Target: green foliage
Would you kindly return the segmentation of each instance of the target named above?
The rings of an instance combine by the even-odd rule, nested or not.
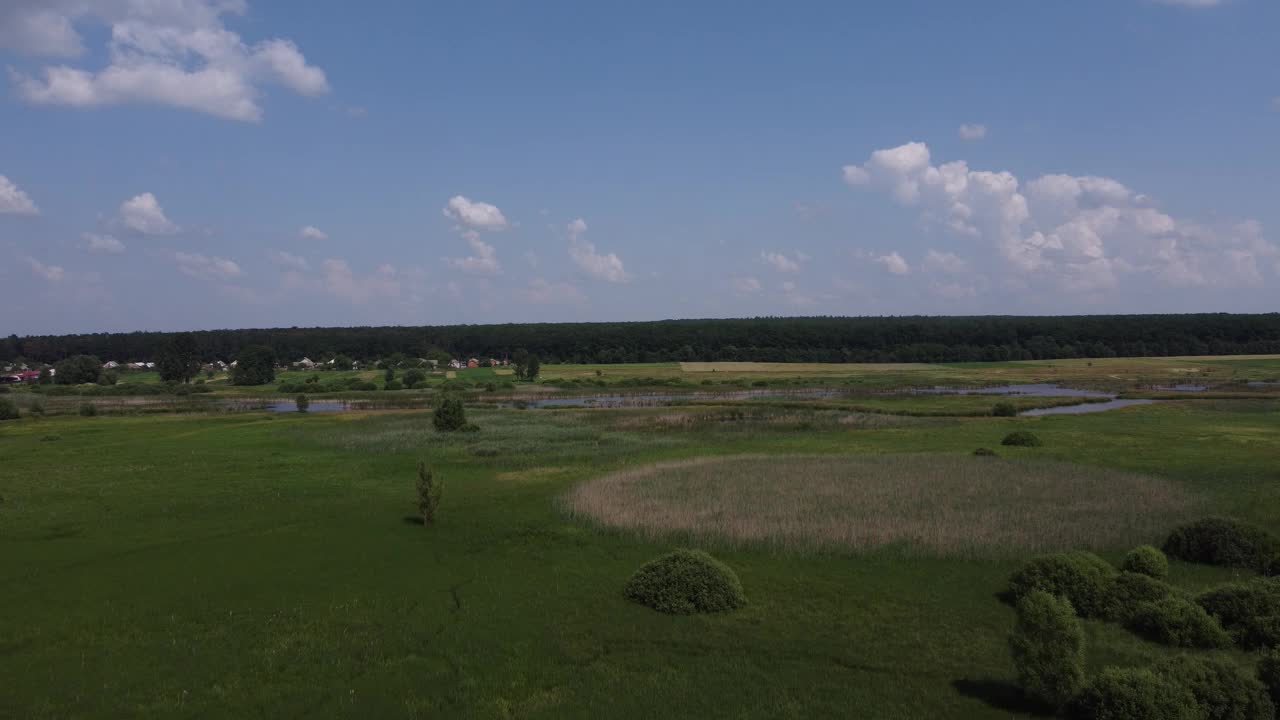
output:
[[[480,431],[480,427],[473,423],[467,423],[458,428],[458,432],[471,433],[475,433]]]
[[[414,368],[405,372],[402,379],[405,387],[412,388],[416,386],[417,384],[425,381],[426,375],[421,370]]]
[[[1190,523],[1175,529],[1164,542],[1164,552],[1171,557],[1186,561],[1229,567],[1236,567],[1260,570],[1280,551],[1280,544],[1275,537],[1259,527],[1232,518],[1212,517]]]
[[[427,469],[425,462],[419,461],[417,467],[416,490],[418,512],[424,524],[432,524],[435,520],[442,496],[443,483],[435,478],[433,472]]]
[[[28,405],[28,412],[33,415],[42,416],[45,414],[46,410],[43,400],[37,397],[36,398],[32,398]]]
[[[88,355],[76,355],[60,362],[55,365],[56,372],[54,376],[57,384],[64,385],[75,385],[87,383],[96,383],[101,372],[101,361],[96,357]]]
[[[1150,545],[1142,545],[1133,549],[1126,554],[1121,565],[1121,569],[1130,572],[1137,573],[1158,579],[1168,577],[1169,565],[1166,555],[1158,549]]]
[[[703,551],[680,549],[645,564],[625,583],[624,594],[629,600],[667,614],[686,614],[725,612],[744,606],[747,602],[741,583],[733,570]]]
[[[1217,720],[1275,720],[1276,708],[1262,682],[1241,672],[1234,666],[1222,660],[1205,657],[1181,655],[1164,659],[1153,668],[1155,672],[1175,684],[1191,692],[1201,717]]]
[[[236,365],[232,373],[232,382],[236,385],[254,386],[267,384],[274,381],[275,373],[275,354],[270,347],[258,345],[246,347],[237,355]]]
[[[1042,442],[1038,436],[1031,432],[1027,431],[1015,431],[1005,436],[1002,441],[1002,445],[1009,446],[1032,447],[1038,447],[1042,445]]]
[[[295,399],[296,408],[298,412],[303,413],[308,412],[310,402],[306,394],[298,394]]]
[[[53,383],[53,373],[51,368],[47,366],[40,368],[37,384],[42,386],[49,385]]]
[[[339,354],[335,356],[334,355],[332,368],[337,371],[349,371],[353,369],[354,365],[352,358],[346,355]]]
[[[463,429],[467,424],[462,400],[455,396],[447,396],[441,399],[439,406],[435,409],[433,416],[433,424],[436,430],[442,432],[450,432]]]
[[[1103,617],[1110,620],[1124,622],[1131,618],[1142,604],[1162,600],[1173,596],[1175,592],[1173,588],[1162,581],[1141,574],[1125,571],[1113,578],[1110,584],[1108,601]]]
[[[524,372],[523,379],[531,382],[537,380],[540,374],[540,370],[541,362],[539,356],[535,354],[531,354],[528,359]]]
[[[1113,581],[1117,573],[1114,567],[1095,554],[1083,551],[1073,551],[1034,558],[1013,574],[1009,582],[1009,590],[1018,601],[1033,591],[1043,591],[1053,595],[1066,598],[1082,617],[1100,617],[1106,615],[1112,599]]]
[[[1068,715],[1075,720],[1203,720],[1194,697],[1189,690],[1148,669],[1107,667],[1092,680],[1070,705]]]
[[[19,419],[20,415],[19,409],[16,403],[12,399],[0,397],[0,421],[7,420],[14,420]]]
[[[1280,646],[1280,579],[1268,578],[1256,578],[1245,582],[1225,585],[1201,594],[1196,600],[1208,613],[1216,618],[1220,624],[1240,646],[1246,649],[1254,649]]]
[[[1038,590],[1027,594],[1020,599],[1017,606],[1017,622],[1008,640],[1020,687],[1027,696],[1055,708],[1062,708],[1080,691],[1085,682],[1084,633],[1082,625],[1069,601]]]
[[[989,448],[981,447],[973,450],[973,455],[977,456],[988,457],[996,457],[998,456],[996,452]]]
[[[1222,648],[1231,645],[1231,638],[1222,628],[1217,620],[1208,614],[1200,605],[1181,597],[1167,597],[1162,599],[1138,604],[1125,625],[1132,631],[1152,641],[1175,647],[1204,648]]]
[[[117,384],[119,377],[118,373],[114,370],[105,370],[101,372],[97,381],[99,385],[109,386],[113,386]]]
[[[1260,682],[1266,687],[1273,704],[1280,708],[1280,648],[1265,652],[1259,661],[1257,669],[1257,676]]]
[[[384,383],[389,383],[395,380],[396,376],[394,366],[388,365],[384,373]]]
[[[1019,413],[1016,407],[1013,403],[1005,402],[995,403],[992,409],[992,415],[998,417],[1015,417]]]
[[[162,381],[185,383],[197,375],[200,368],[197,343],[192,333],[178,333],[168,338],[159,351],[156,361],[156,366]]]
[[[95,417],[98,413],[96,405],[92,403],[84,403],[79,406],[79,415],[83,417]]]
[[[404,389],[404,387],[400,381],[396,380],[390,380],[385,383],[384,389],[388,391],[396,391]]]

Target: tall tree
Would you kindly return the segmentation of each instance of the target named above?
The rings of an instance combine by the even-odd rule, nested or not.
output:
[[[191,381],[199,372],[199,361],[196,341],[192,333],[180,333],[173,336],[164,344],[156,362],[161,380],[167,382],[177,382],[186,383]]]
[[[537,354],[531,354],[528,359],[524,375],[526,380],[531,381],[536,380],[540,373],[540,360]]]
[[[96,357],[85,355],[77,355],[56,364],[54,378],[58,384],[73,384],[96,383],[101,372],[101,361]]]
[[[274,381],[275,375],[275,354],[269,346],[248,346],[238,355],[233,373],[233,384],[240,385],[263,385]]]

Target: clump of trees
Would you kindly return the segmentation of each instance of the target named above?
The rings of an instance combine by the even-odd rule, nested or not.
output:
[[[198,374],[200,367],[198,348],[195,338],[191,333],[179,333],[170,337],[162,347],[155,361],[161,380],[165,382],[187,383]]]
[[[14,420],[19,419],[20,413],[18,405],[12,400],[8,398],[0,398],[0,421],[7,420]]]
[[[540,373],[540,368],[541,362],[538,355],[530,353],[523,348],[516,351],[512,357],[512,364],[516,378],[520,380],[531,381],[536,380]]]
[[[97,357],[88,355],[77,355],[66,359],[56,364],[53,376],[57,384],[64,385],[75,385],[97,382],[102,371],[101,367],[102,363]]]
[[[1162,579],[1168,575],[1169,567],[1168,560],[1165,554],[1153,546],[1149,545],[1141,545],[1128,552],[1122,562],[1121,569],[1125,571],[1142,574],[1153,578]]]
[[[1033,591],[1020,599],[1017,605],[1017,623],[1008,641],[1021,687],[1029,697],[1055,709],[1065,707],[1081,690],[1085,683],[1084,630],[1069,600],[1041,591]]]
[[[416,490],[418,511],[423,523],[427,525],[432,524],[436,517],[442,497],[443,485],[426,466],[424,462],[420,461],[417,466]]]
[[[302,413],[308,412],[310,403],[309,399],[306,394],[298,394],[295,399],[295,403],[297,412]]]
[[[241,351],[236,360],[236,366],[233,370],[232,377],[233,384],[250,386],[267,384],[273,382],[275,378],[275,355],[271,348],[266,346],[250,346]]]
[[[433,414],[433,424],[436,430],[442,432],[450,432],[463,430],[467,425],[462,399],[451,395],[443,398]]]
[[[1235,519],[1219,517],[1210,517],[1189,523],[1173,530],[1164,543],[1164,552],[1170,556],[1184,561],[1229,567],[1244,568],[1266,571],[1269,564],[1280,552],[1280,541],[1262,528]]]
[[[1017,417],[1018,411],[1014,404],[1009,402],[999,402],[994,405],[992,409],[992,415],[998,417]]]

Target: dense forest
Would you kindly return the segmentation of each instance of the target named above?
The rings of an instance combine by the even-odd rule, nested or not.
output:
[[[950,362],[1089,357],[1248,354],[1280,353],[1280,313],[1260,314],[1128,315],[1035,317],[995,316],[953,317],[831,317],[677,320],[645,322],[298,328],[220,330],[193,332],[199,357],[204,361],[234,358],[243,346],[268,345],[280,360],[321,359],[340,353],[357,359],[377,358],[398,352],[414,356],[504,357],[520,348],[539,355],[545,363],[615,363],[693,361],[884,362]],[[51,363],[79,353],[121,362],[152,360],[174,333],[134,332],[22,337],[11,335],[0,342],[0,360],[22,359]]]

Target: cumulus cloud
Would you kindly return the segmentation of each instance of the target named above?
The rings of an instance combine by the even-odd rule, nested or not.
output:
[[[567,283],[560,282],[552,283],[540,278],[535,278],[529,282],[528,287],[517,291],[515,296],[522,301],[535,304],[578,304],[586,302],[587,298],[579,289]]]
[[[122,254],[125,250],[125,245],[118,239],[110,235],[104,235],[92,233],[83,233],[82,238],[85,243],[85,248],[91,252],[111,254]]]
[[[0,214],[35,215],[39,214],[38,208],[26,193],[20,189],[6,177],[0,174]]]
[[[744,295],[757,293],[761,290],[762,286],[757,278],[749,276],[733,278],[731,282],[734,291]]]
[[[237,263],[224,258],[207,256],[197,253],[174,252],[173,257],[181,272],[192,277],[215,280],[227,280],[241,276],[243,272]]]
[[[982,124],[966,124],[961,125],[958,130],[958,134],[961,139],[968,141],[974,141],[984,139],[987,135],[987,127]]]
[[[598,253],[595,245],[581,238],[588,228],[582,217],[570,222],[567,229],[570,240],[569,255],[578,267],[591,276],[617,283],[627,282],[630,278],[618,256],[614,253],[604,254]]]
[[[445,216],[456,222],[460,229],[467,230],[500,231],[509,228],[508,221],[498,207],[484,202],[474,202],[461,195],[451,197],[442,212]]]
[[[874,261],[883,265],[890,273],[898,275],[910,274],[910,265],[897,251],[892,253],[875,257]]]
[[[401,294],[401,283],[394,268],[388,264],[380,265],[374,273],[363,275],[353,272],[346,260],[330,258],[323,261],[321,265],[321,286],[323,290],[333,296],[355,304],[363,304],[378,298],[395,298]]]
[[[496,251],[493,246],[482,241],[473,233],[466,238],[473,254],[463,258],[446,258],[446,263],[452,267],[472,274],[487,275],[493,275],[501,273],[501,268],[496,256]]]
[[[769,265],[779,272],[788,273],[796,273],[800,271],[800,261],[803,257],[798,255],[795,261],[783,254],[770,252],[761,252],[761,260]]]
[[[1262,282],[1263,261],[1280,257],[1280,248],[1266,240],[1259,224],[1250,222],[1227,227],[1210,227],[1178,220],[1154,208],[1150,199],[1113,179],[1093,176],[1046,175],[1023,185],[1012,173],[972,170],[963,160],[934,165],[927,145],[915,142],[873,152],[865,164],[845,166],[844,177],[851,186],[884,190],[905,206],[918,208],[925,226],[937,227],[956,236],[986,244],[1016,275],[1048,281],[1062,290],[1083,292],[1115,287],[1124,276],[1145,276],[1171,286],[1221,286],[1256,285]]]
[[[26,257],[25,259],[33,273],[51,283],[59,283],[65,278],[66,274],[64,268],[54,265],[47,265],[32,257]]]
[[[308,270],[310,266],[308,262],[305,258],[282,251],[274,251],[269,254],[269,258],[272,263],[278,267],[286,270],[302,272]]]
[[[24,54],[68,58],[83,55],[84,43],[76,25],[108,27],[107,64],[95,70],[65,64],[44,66],[35,74],[11,69],[10,75],[19,95],[31,103],[84,108],[129,103],[147,103],[176,107],[240,121],[258,122],[262,117],[261,98],[264,86],[277,85],[310,97],[330,91],[324,70],[308,63],[293,41],[275,38],[249,45],[223,23],[226,15],[243,15],[248,8],[244,0],[9,0],[0,10],[0,45]]]
[[[145,192],[122,203],[119,212],[120,222],[128,229],[144,235],[165,235],[177,233],[180,228],[169,220],[165,215],[156,197],[151,192]]]
[[[965,260],[954,254],[931,249],[927,252],[922,264],[923,270],[928,273],[938,273],[959,274],[968,270],[968,264]]]
[[[325,240],[329,237],[327,233],[316,227],[311,225],[305,225],[299,231],[299,236],[304,239],[319,240]]]

